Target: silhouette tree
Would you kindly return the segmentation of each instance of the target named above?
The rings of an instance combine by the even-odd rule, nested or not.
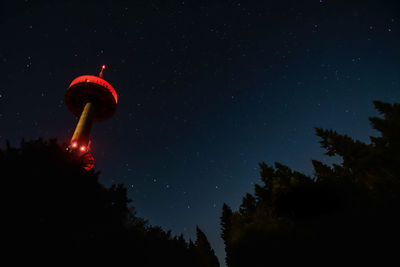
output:
[[[0,167],[5,208],[2,213],[2,219],[5,224],[8,240],[4,240],[10,251],[18,255],[12,259],[29,258],[30,264],[57,259],[51,265],[57,265],[62,261],[69,260],[76,264],[82,257],[90,259],[90,264],[103,263],[107,258],[113,266],[124,261],[137,266],[196,266],[198,261],[202,260],[191,242],[188,244],[182,236],[172,236],[170,231],[165,232],[161,227],[149,225],[147,221],[136,216],[135,210],[127,196],[127,189],[122,185],[113,185],[108,189],[98,182],[99,172],[83,170],[81,163],[69,154],[54,140],[45,141],[40,139],[26,143],[23,139],[19,148],[14,148],[7,142],[5,149],[0,150]]]
[[[203,267],[219,267],[219,262],[205,234],[201,230],[197,225],[196,228],[196,235],[195,248],[197,259],[197,265]]]
[[[400,105],[374,101],[375,106],[384,118],[370,118],[373,127],[382,134],[378,137],[371,137],[371,143],[367,144],[330,130],[316,128],[316,135],[323,139],[319,142],[329,156],[340,156],[344,161],[340,164],[326,165],[319,161],[313,160],[314,178],[292,170],[283,164],[277,163],[272,167],[260,162],[260,174],[263,185],[255,185],[255,195],[246,194],[238,210],[233,212],[228,206],[224,204],[221,219],[221,236],[225,242],[226,262],[229,267],[240,266],[265,266],[276,263],[282,264],[289,263],[310,263],[328,259],[338,261],[361,260],[374,255],[383,259],[394,259],[397,246],[393,246],[400,237],[398,227],[400,220],[397,212],[400,202]]]
[[[232,213],[233,215],[231,208],[225,203],[223,203],[222,215],[220,219],[221,219],[221,223],[222,231],[221,235],[223,240],[224,240],[226,246],[227,241],[230,239],[229,234],[231,230],[232,225],[231,223]]]

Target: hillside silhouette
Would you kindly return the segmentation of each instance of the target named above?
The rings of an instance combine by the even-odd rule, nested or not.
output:
[[[8,252],[17,254],[14,259],[29,259],[29,263],[53,259],[56,265],[68,260],[76,263],[78,259],[85,258],[94,264],[107,260],[114,264],[124,262],[136,266],[219,266],[218,261],[204,233],[197,227],[197,240],[187,242],[182,235],[173,237],[170,231],[164,231],[161,227],[151,226],[145,219],[137,217],[134,208],[127,197],[126,188],[120,184],[107,188],[98,182],[99,172],[83,170],[81,163],[66,152],[63,145],[58,144],[56,140],[40,140],[22,141],[19,148],[14,148],[7,142],[6,148],[0,151],[0,165],[5,209],[2,217],[6,224],[7,242]]]
[[[370,119],[373,128],[380,132],[380,136],[371,138],[370,144],[354,140],[349,136],[339,134],[335,131],[316,128],[316,135],[321,138],[320,144],[326,151],[326,156],[340,156],[343,163],[330,166],[313,159],[314,173],[313,177],[294,171],[287,166],[276,162],[273,167],[260,162],[260,173],[262,185],[255,184],[254,194],[246,193],[239,208],[236,212],[224,203],[221,218],[221,236],[225,243],[226,255],[226,262],[229,267],[244,266],[265,266],[299,264],[324,266],[334,263],[342,265],[353,263],[361,264],[378,259],[380,266],[390,261],[398,263],[398,256],[400,229],[400,105],[375,101],[374,105],[383,118],[374,117]]]

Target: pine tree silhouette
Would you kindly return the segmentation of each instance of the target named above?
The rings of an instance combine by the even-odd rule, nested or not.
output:
[[[196,237],[195,246],[198,266],[205,267],[219,267],[219,262],[205,234],[201,230],[197,225],[196,227]]]
[[[398,209],[400,202],[400,105],[374,101],[375,106],[384,118],[370,118],[373,127],[382,134],[378,137],[371,137],[371,143],[367,144],[332,130],[316,129],[316,135],[321,138],[320,144],[325,149],[328,156],[341,156],[343,163],[330,166],[316,160],[312,161],[314,168],[314,177],[310,177],[295,171],[280,163],[275,163],[274,167],[260,162],[260,174],[263,185],[255,185],[255,195],[248,194],[244,197],[238,211],[233,211],[224,204],[221,219],[221,229],[226,251],[226,262],[229,267],[244,266],[265,266],[273,264],[305,264],[318,263],[323,266],[328,259],[332,261],[361,261],[373,256],[378,257],[381,261],[395,258],[397,245],[394,245],[400,237]]]

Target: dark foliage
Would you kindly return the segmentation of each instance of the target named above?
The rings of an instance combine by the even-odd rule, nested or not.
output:
[[[196,227],[196,240],[195,244],[197,261],[199,265],[199,266],[206,267],[219,267],[219,262],[205,234],[201,230],[197,225]]]
[[[274,167],[268,166],[264,163],[260,164],[262,185],[255,185],[255,195],[246,194],[238,211],[233,211],[224,203],[221,220],[222,236],[225,243],[227,255],[226,260],[229,267],[244,266],[267,266],[277,264],[316,264],[324,266],[334,261],[344,265],[354,261],[359,263],[368,261],[374,258],[379,258],[381,266],[386,261],[393,260],[397,261],[398,242],[400,235],[399,227],[400,189],[400,105],[374,102],[376,107],[384,118],[370,118],[373,127],[381,133],[381,137],[371,137],[371,144],[356,141],[346,135],[340,135],[334,131],[316,128],[316,134],[322,139],[320,143],[328,156],[340,156],[344,161],[339,165],[328,166],[319,161],[313,160],[315,176],[309,177],[276,162]]]
[[[145,220],[136,216],[134,208],[128,204],[126,189],[121,184],[106,188],[98,182],[99,172],[83,170],[81,164],[67,153],[55,140],[46,141],[40,140],[27,142],[22,141],[20,148],[13,148],[7,143],[6,150],[0,150],[0,163],[3,195],[5,200],[2,218],[8,238],[4,240],[10,252],[16,254],[13,259],[25,259],[32,263],[51,261],[56,266],[66,261],[71,261],[77,264],[83,257],[92,264],[111,261],[112,266],[124,262],[137,266],[201,266],[202,259],[197,252],[199,248],[190,241],[189,245],[182,236],[172,236],[170,231],[166,232],[159,227],[150,226]],[[203,241],[195,241],[202,244]]]

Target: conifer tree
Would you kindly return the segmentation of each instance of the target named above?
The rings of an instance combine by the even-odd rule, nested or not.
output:
[[[219,267],[219,262],[206,236],[202,230],[197,226],[196,227],[196,239],[195,244],[197,259],[198,266],[205,267]]]
[[[226,253],[226,262],[229,267],[244,266],[265,266],[269,264],[301,263],[320,258],[341,259],[359,259],[364,255],[378,255],[386,259],[395,254],[394,247],[390,245],[400,238],[398,208],[400,204],[400,105],[375,101],[374,105],[383,118],[370,118],[373,128],[380,132],[381,136],[371,138],[371,143],[367,144],[335,131],[316,128],[316,135],[321,138],[320,144],[328,156],[338,156],[343,159],[343,163],[330,166],[316,160],[311,161],[314,167],[314,178],[295,171],[284,165],[276,162],[273,167],[261,162],[260,167],[261,185],[256,183],[254,195],[247,193],[243,199],[238,211],[233,211],[224,203],[221,219],[221,227]],[[312,257],[306,257],[312,250]]]
[[[224,241],[225,245],[227,244],[227,240],[229,240],[229,234],[231,230],[231,225],[232,227],[231,221],[232,213],[233,215],[231,208],[225,203],[223,203],[222,214],[221,219],[220,217],[221,223],[222,232],[221,230],[221,236]]]

